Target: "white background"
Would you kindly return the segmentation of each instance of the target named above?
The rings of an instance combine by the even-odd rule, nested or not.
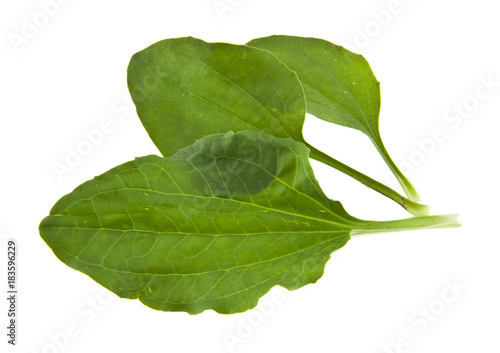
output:
[[[1,36],[0,95],[1,131],[0,269],[2,288],[6,288],[6,239],[15,238],[19,245],[18,347],[8,347],[5,329],[0,329],[0,352],[196,352],[373,352],[500,352],[500,287],[498,271],[500,264],[498,162],[500,122],[500,32],[499,9],[495,1],[369,0],[305,1],[221,0],[232,9],[219,15],[212,0],[85,1],[67,0],[44,19],[42,1],[2,1],[0,12]],[[320,281],[296,291],[273,290],[256,309],[237,315],[219,315],[211,311],[195,316],[154,311],[136,301],[117,298],[85,275],[72,270],[59,261],[38,235],[37,226],[56,200],[86,180],[136,156],[158,153],[127,101],[126,68],[132,54],[161,39],[190,35],[206,40],[242,44],[251,39],[272,34],[285,34],[320,37],[365,55],[382,86],[381,133],[389,151],[436,214],[460,213],[462,228],[373,235],[354,239],[332,256]],[[376,178],[397,187],[387,177],[387,169],[367,139],[353,131],[308,117],[304,129],[305,138],[317,147]],[[391,201],[326,167],[312,161],[318,179],[330,197],[340,200],[351,214],[366,219],[394,219],[408,216]],[[68,152],[86,139],[84,132],[95,129],[108,118],[113,129],[60,179],[53,169],[54,162],[65,163]],[[0,327],[7,326],[6,300],[1,300]],[[37,23],[36,32],[26,33],[26,21]],[[429,310],[431,316],[424,318],[421,310]],[[488,91],[483,81],[493,81]],[[446,289],[455,282],[455,293]],[[452,112],[464,106],[462,115]]]

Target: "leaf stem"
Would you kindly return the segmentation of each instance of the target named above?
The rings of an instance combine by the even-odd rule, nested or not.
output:
[[[420,197],[418,193],[414,187],[411,183],[399,169],[394,162],[390,156],[383,143],[378,130],[370,135],[370,138],[391,171],[403,189],[408,198],[414,201],[420,201]]]
[[[458,214],[450,214],[452,215],[428,216],[423,216],[391,221],[367,221],[360,223],[359,228],[351,231],[351,236],[356,236],[374,233],[420,229],[455,228],[461,225],[458,219]]]
[[[326,154],[320,151],[307,143],[306,144],[310,151],[310,158],[314,159],[338,170],[360,182],[372,189],[391,199],[399,204],[409,212],[416,216],[424,216],[428,215],[430,211],[428,206],[417,203],[402,196],[392,189],[383,184],[348,166]]]

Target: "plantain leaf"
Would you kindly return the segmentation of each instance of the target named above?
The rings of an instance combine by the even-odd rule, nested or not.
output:
[[[247,45],[268,50],[273,53],[291,69],[297,73],[303,85],[307,103],[307,112],[326,121],[356,129],[366,134],[372,141],[387,164],[409,197],[414,200],[419,201],[419,196],[413,186],[397,167],[389,155],[382,141],[379,129],[380,97],[380,84],[375,77],[368,63],[363,56],[351,52],[341,47],[321,39],[278,35],[251,40]]]
[[[288,68],[269,51],[251,47],[221,43],[209,43],[190,37],[163,40],[137,53],[132,57],[128,69],[128,86],[139,116],[149,135],[164,157],[169,156],[198,139],[211,134],[232,131],[252,130],[278,137],[290,137],[310,147],[311,157],[331,166],[390,198],[415,215],[425,215],[429,213],[428,207],[404,198],[395,191],[321,152],[304,141],[302,131],[306,110],[304,92],[296,73]]]
[[[293,290],[319,279],[332,252],[344,246],[353,234],[408,228],[456,224],[456,220],[442,217],[416,217],[406,220],[390,222],[364,222],[348,215],[339,202],[330,201],[320,189],[308,161],[308,148],[292,139],[281,139],[255,132],[247,131],[207,136],[166,159],[150,155],[121,165],[83,184],[57,202],[40,225],[40,235],[59,259],[69,266],[86,274],[121,297],[139,300],[151,308],[167,311],[185,311],[194,315],[210,308],[222,314],[240,312],[256,306],[259,298],[276,285]]]
[[[225,43],[209,43],[190,37],[162,40],[137,53],[132,57],[128,67],[128,86],[139,116],[150,137],[163,155],[167,157],[198,139],[211,134],[232,131],[250,130],[259,131],[279,137],[291,137],[298,141],[303,141],[302,128],[305,117],[305,100],[302,87],[295,73],[290,70],[272,54],[264,50]]]

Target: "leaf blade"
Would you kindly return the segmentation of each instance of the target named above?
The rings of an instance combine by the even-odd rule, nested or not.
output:
[[[275,285],[295,289],[319,279],[331,252],[343,246],[350,239],[349,232],[358,220],[348,215],[339,203],[330,200],[321,192],[308,163],[308,151],[304,146],[290,139],[285,140],[250,132],[210,136],[168,158],[152,156],[143,157],[115,168],[85,183],[57,202],[40,226],[41,236],[64,263],[85,273],[120,296],[127,298],[138,298],[145,304],[159,310],[180,310],[195,314],[209,308],[224,313],[243,311],[255,306],[259,298]]]
[[[163,155],[169,156],[181,148],[191,144],[197,139],[210,134],[247,130],[259,131],[279,137],[292,137],[298,141],[302,140],[302,127],[305,116],[305,100],[302,87],[296,75],[271,54],[263,50],[224,43],[209,43],[190,37],[163,40],[137,53],[132,57],[128,69],[128,86],[140,118],[148,133]]]
[[[369,137],[400,184],[409,198],[415,201],[421,200],[418,193],[409,181],[393,162],[382,141],[379,130],[380,96],[380,84],[373,73],[368,63],[363,56],[356,54],[323,39],[279,35],[255,39],[247,43],[247,45],[268,50],[274,54],[290,68],[296,72],[303,85],[307,103],[307,112],[323,120],[359,130]]]
[[[308,112],[326,121],[360,130],[366,134],[372,133],[374,127],[372,121],[378,122],[380,107],[380,84],[375,78],[367,61],[360,55],[353,53],[322,39],[277,35],[252,40],[247,45],[269,50],[294,71],[297,72],[306,92],[306,100],[313,106],[308,105]]]

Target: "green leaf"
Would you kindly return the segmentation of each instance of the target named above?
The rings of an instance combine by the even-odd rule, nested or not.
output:
[[[128,69],[128,86],[139,116],[150,137],[164,156],[169,156],[198,139],[211,134],[247,130],[259,131],[278,137],[291,137],[298,141],[303,141],[302,130],[306,111],[304,93],[296,74],[290,70],[272,54],[265,50],[224,43],[209,43],[190,37],[161,40],[131,57]]]
[[[363,56],[351,52],[341,47],[321,39],[279,35],[251,40],[247,45],[268,50],[274,54],[290,68],[296,72],[303,85],[307,103],[307,112],[329,122],[356,129],[364,133],[370,138],[393,173],[400,183],[409,198],[418,201],[419,197],[415,189],[394,163],[385,148],[380,135],[379,128],[380,96],[380,84],[375,77],[368,63]]]
[[[128,69],[128,86],[139,116],[150,137],[164,156],[169,156],[200,138],[211,134],[252,130],[278,137],[290,137],[307,145],[311,150],[311,157],[331,166],[390,198],[415,215],[425,215],[429,213],[429,208],[406,199],[393,190],[319,151],[303,140],[302,131],[306,111],[304,92],[296,73],[292,71],[267,50],[223,43],[207,43],[198,39],[188,37],[163,40],[137,53],[132,57]]]
[[[457,224],[453,217],[419,217],[393,222],[365,222],[348,215],[340,203],[329,200],[322,192],[314,176],[308,160],[308,148],[292,139],[281,139],[255,132],[247,131],[208,136],[168,158],[145,156],[119,166],[83,184],[57,202],[40,225],[40,234],[59,259],[69,266],[86,274],[121,297],[139,300],[147,306],[163,311],[185,311],[194,315],[210,308],[222,314],[240,312],[254,307],[261,296],[277,285],[293,290],[319,279],[332,252],[344,246],[353,234],[429,226],[448,226]]]

